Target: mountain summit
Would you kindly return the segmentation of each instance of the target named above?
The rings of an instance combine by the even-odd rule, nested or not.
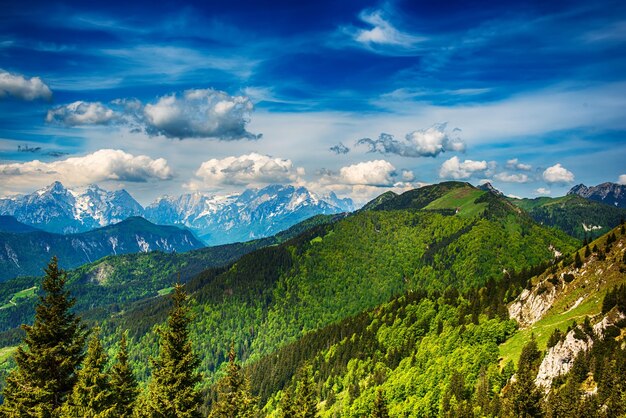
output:
[[[579,184],[571,188],[567,195],[575,194],[590,200],[592,200],[611,205],[623,208],[626,208],[626,185],[621,185],[616,183],[607,182],[594,186],[588,187],[583,184]]]

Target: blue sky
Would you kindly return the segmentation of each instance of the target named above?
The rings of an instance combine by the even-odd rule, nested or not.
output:
[[[399,191],[452,178],[476,183],[488,180],[506,193],[519,196],[562,195],[575,183],[626,182],[626,5],[623,1],[477,2],[430,2],[422,1],[354,2],[179,2],[8,2],[0,13],[0,195],[29,192],[57,179],[74,188],[96,183],[108,189],[126,188],[144,204],[161,195],[194,191],[228,193],[276,182],[304,185],[323,194],[332,191],[362,202],[389,189]]]

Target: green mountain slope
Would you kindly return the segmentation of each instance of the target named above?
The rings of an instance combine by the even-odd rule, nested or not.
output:
[[[568,195],[559,198],[542,197],[531,199],[508,199],[514,204],[527,211],[536,222],[546,225],[556,227],[579,239],[587,237],[597,237],[607,232],[620,223],[621,220],[626,218],[626,209],[600,203],[575,195]]]
[[[208,270],[189,282],[197,318],[193,331],[198,350],[203,354],[202,369],[208,372],[215,371],[225,359],[227,345],[225,341],[235,341],[241,359],[252,361],[307,333],[378,305],[408,290],[444,290],[449,286],[462,290],[474,288],[502,275],[503,270],[519,270],[553,259],[554,251],[571,252],[579,242],[559,231],[539,226],[520,210],[503,199],[476,189],[466,183],[447,183],[426,187],[382,202],[388,209],[362,211],[332,224],[320,226],[278,246],[263,249],[244,256],[226,271]],[[160,298],[138,304],[108,325],[110,330],[128,326],[140,341],[133,354],[141,376],[146,376],[146,356],[153,352],[154,335],[145,332],[164,319],[168,301]],[[442,203],[432,210],[425,207],[439,199]]]
[[[253,241],[199,249],[183,253],[167,253],[158,251],[105,257],[93,263],[86,264],[68,272],[68,288],[77,298],[76,310],[82,313],[85,317],[95,319],[106,319],[112,314],[127,309],[130,303],[144,299],[150,299],[167,293],[176,281],[185,282],[208,268],[225,266],[235,261],[245,254],[264,247],[278,244],[318,225],[323,225],[341,218],[343,215],[318,215],[296,225],[276,236]],[[0,283],[0,340],[6,344],[14,342],[19,335],[14,329],[23,323],[30,323],[34,314],[34,304],[38,293],[31,290],[38,288],[41,278],[32,276],[13,279]]]

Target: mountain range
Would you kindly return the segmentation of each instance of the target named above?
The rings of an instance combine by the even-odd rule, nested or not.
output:
[[[145,252],[156,250],[164,252],[184,252],[205,246],[189,231],[180,227],[155,225],[140,217],[131,217],[118,223],[86,232],[73,234],[57,234],[38,230],[20,223],[10,216],[2,216],[0,220],[0,281],[19,276],[41,274],[45,266],[53,255],[58,257],[60,263],[67,268],[76,267],[110,255]]]
[[[354,207],[351,199],[339,199],[333,192],[328,196],[320,197],[303,187],[271,185],[261,189],[249,189],[239,194],[220,196],[201,193],[186,194],[176,197],[161,197],[144,209],[126,190],[106,191],[96,185],[92,185],[83,190],[69,190],[58,181],[31,194],[0,199],[0,215],[11,215],[20,222],[49,232],[66,234],[82,232],[116,223],[133,216],[141,216],[157,224],[185,226],[190,229],[209,246],[270,236],[312,216],[320,214],[332,214],[352,211]]]

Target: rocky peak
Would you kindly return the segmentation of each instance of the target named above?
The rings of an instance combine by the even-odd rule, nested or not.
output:
[[[496,195],[497,196],[504,196],[504,194],[493,186],[490,182],[487,182],[477,187],[481,190],[487,191]]]
[[[584,198],[619,207],[626,207],[626,185],[621,185],[616,183],[606,182],[595,186],[588,187],[583,184],[579,184],[571,188],[567,195],[578,195]]]

